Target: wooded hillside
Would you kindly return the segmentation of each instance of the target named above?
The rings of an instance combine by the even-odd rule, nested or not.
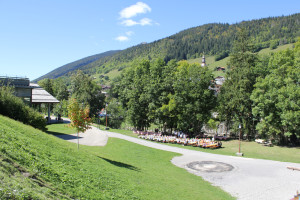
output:
[[[42,76],[35,80],[34,81],[36,82],[43,79],[47,78],[54,79],[64,75],[66,75],[70,72],[74,71],[97,60],[111,56],[118,52],[118,50],[114,50],[116,51],[110,51],[98,54],[84,58],[78,60],[68,64],[62,66]]]
[[[134,60],[144,58],[151,60],[155,58],[163,58],[166,62],[172,59],[180,60],[185,59],[190,59],[200,57],[203,52],[207,55],[215,55],[221,58],[228,55],[232,49],[233,41],[235,40],[237,31],[243,28],[247,28],[249,31],[249,35],[255,45],[255,51],[258,51],[263,48],[276,48],[276,46],[295,42],[296,38],[300,36],[300,13],[288,16],[272,17],[261,19],[241,22],[232,25],[228,24],[212,23],[188,29],[163,39],[147,44],[141,44],[118,52],[116,51],[110,52],[99,57],[94,57],[85,61],[84,59],[77,61],[79,63],[72,63],[61,67],[39,78],[38,80],[45,78],[56,78],[65,75],[70,71],[80,69],[89,74],[106,74],[113,70],[121,70],[131,65]]]

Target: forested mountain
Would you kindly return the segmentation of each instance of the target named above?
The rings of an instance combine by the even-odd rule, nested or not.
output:
[[[70,72],[74,71],[95,61],[107,57],[111,56],[120,51],[118,50],[114,50],[116,51],[109,51],[91,56],[87,57],[81,59],[68,64],[67,64],[55,69],[52,71],[42,76],[35,80],[34,81],[36,82],[45,78],[47,78],[54,79],[67,74]]]
[[[203,52],[207,55],[211,55],[226,56],[230,53],[238,30],[245,28],[249,31],[249,35],[255,45],[255,50],[257,51],[263,48],[272,47],[279,45],[296,42],[296,38],[300,36],[300,13],[288,16],[274,17],[241,22],[234,24],[226,24],[216,23],[208,24],[188,29],[163,39],[147,44],[142,44],[117,52],[111,56],[106,56],[96,59],[88,59],[88,62],[81,61],[76,65],[72,63],[61,67],[41,77],[38,80],[45,78],[55,78],[64,75],[75,69],[80,69],[89,74],[105,74],[112,70],[116,69],[121,70],[131,65],[134,60],[144,58],[151,60],[155,58],[162,58],[166,61],[173,59],[180,60],[200,57]]]

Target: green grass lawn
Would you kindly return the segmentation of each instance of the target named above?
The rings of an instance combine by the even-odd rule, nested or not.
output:
[[[244,153],[244,157],[253,158],[272,160],[285,162],[289,162],[300,163],[300,147],[291,148],[278,146],[268,147],[262,145],[252,141],[241,141],[241,152]],[[238,152],[239,142],[238,140],[231,140],[229,141],[222,141],[222,148],[216,149],[205,149],[197,147],[188,146],[184,146],[176,144],[165,144],[168,145],[187,149],[200,151],[210,153],[225,155],[235,156],[236,152]],[[131,131],[127,130],[111,129],[107,131],[115,132],[134,137],[137,137],[137,134],[135,134]],[[104,130],[105,126],[100,126],[100,129]]]
[[[105,131],[112,132],[121,133],[121,134],[133,137],[137,137],[137,134],[133,133],[133,131],[129,130],[118,129],[108,128],[110,129]],[[105,126],[104,125],[100,125],[99,127],[99,125],[95,125],[95,127],[99,128],[101,130],[105,130]]]
[[[241,144],[241,152],[244,153],[244,157],[253,158],[272,160],[284,162],[287,162],[300,163],[300,147],[296,148],[281,147],[279,146],[267,147],[252,141],[242,141]],[[169,145],[194,150],[210,153],[225,155],[236,156],[235,154],[238,152],[239,145],[239,141],[237,140],[231,140],[229,141],[222,141],[222,148],[216,149],[206,149],[189,146],[183,146],[175,144],[167,144]]]
[[[55,135],[60,134],[75,134],[77,132],[75,128],[70,127],[69,124],[59,123],[57,124],[51,124],[46,126],[47,129],[49,129],[45,132],[50,133]]]
[[[68,142],[61,139],[0,115],[0,199],[234,199],[231,196],[217,187],[212,186],[200,177],[191,174],[186,171],[171,164],[170,160],[177,154],[146,147],[115,138],[110,138],[107,145],[103,147],[91,147],[81,145],[79,150],[77,150],[77,144]],[[51,125],[50,131],[58,133],[62,127]]]

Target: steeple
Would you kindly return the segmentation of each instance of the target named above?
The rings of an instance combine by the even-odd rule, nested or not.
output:
[[[202,62],[201,66],[204,67],[206,66],[205,58],[204,53],[203,51]]]

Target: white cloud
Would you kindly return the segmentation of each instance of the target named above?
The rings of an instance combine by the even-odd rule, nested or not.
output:
[[[133,31],[129,31],[125,33],[127,36],[131,36],[135,33]]]
[[[139,24],[143,26],[148,25],[152,25],[152,20],[148,18],[145,18],[141,19]]]
[[[124,20],[121,22],[122,25],[127,26],[132,26],[139,25],[144,26],[149,25],[153,25],[153,21],[151,19],[147,18],[144,18],[139,21],[135,21],[130,19]]]
[[[120,36],[114,39],[121,42],[125,41],[128,41],[130,39],[126,36]]]
[[[128,41],[130,39],[130,35],[131,36],[135,33],[132,31],[128,31],[124,34],[126,35],[119,36],[114,39],[121,42]]]
[[[139,14],[148,13],[146,12],[151,12],[151,8],[146,4],[142,2],[138,2],[134,5],[130,5],[132,6],[127,7],[120,11],[120,17],[121,19],[124,18],[128,19],[134,17]]]
[[[128,26],[133,26],[138,24],[139,23],[130,19],[126,20],[124,20],[120,23],[123,25]]]

